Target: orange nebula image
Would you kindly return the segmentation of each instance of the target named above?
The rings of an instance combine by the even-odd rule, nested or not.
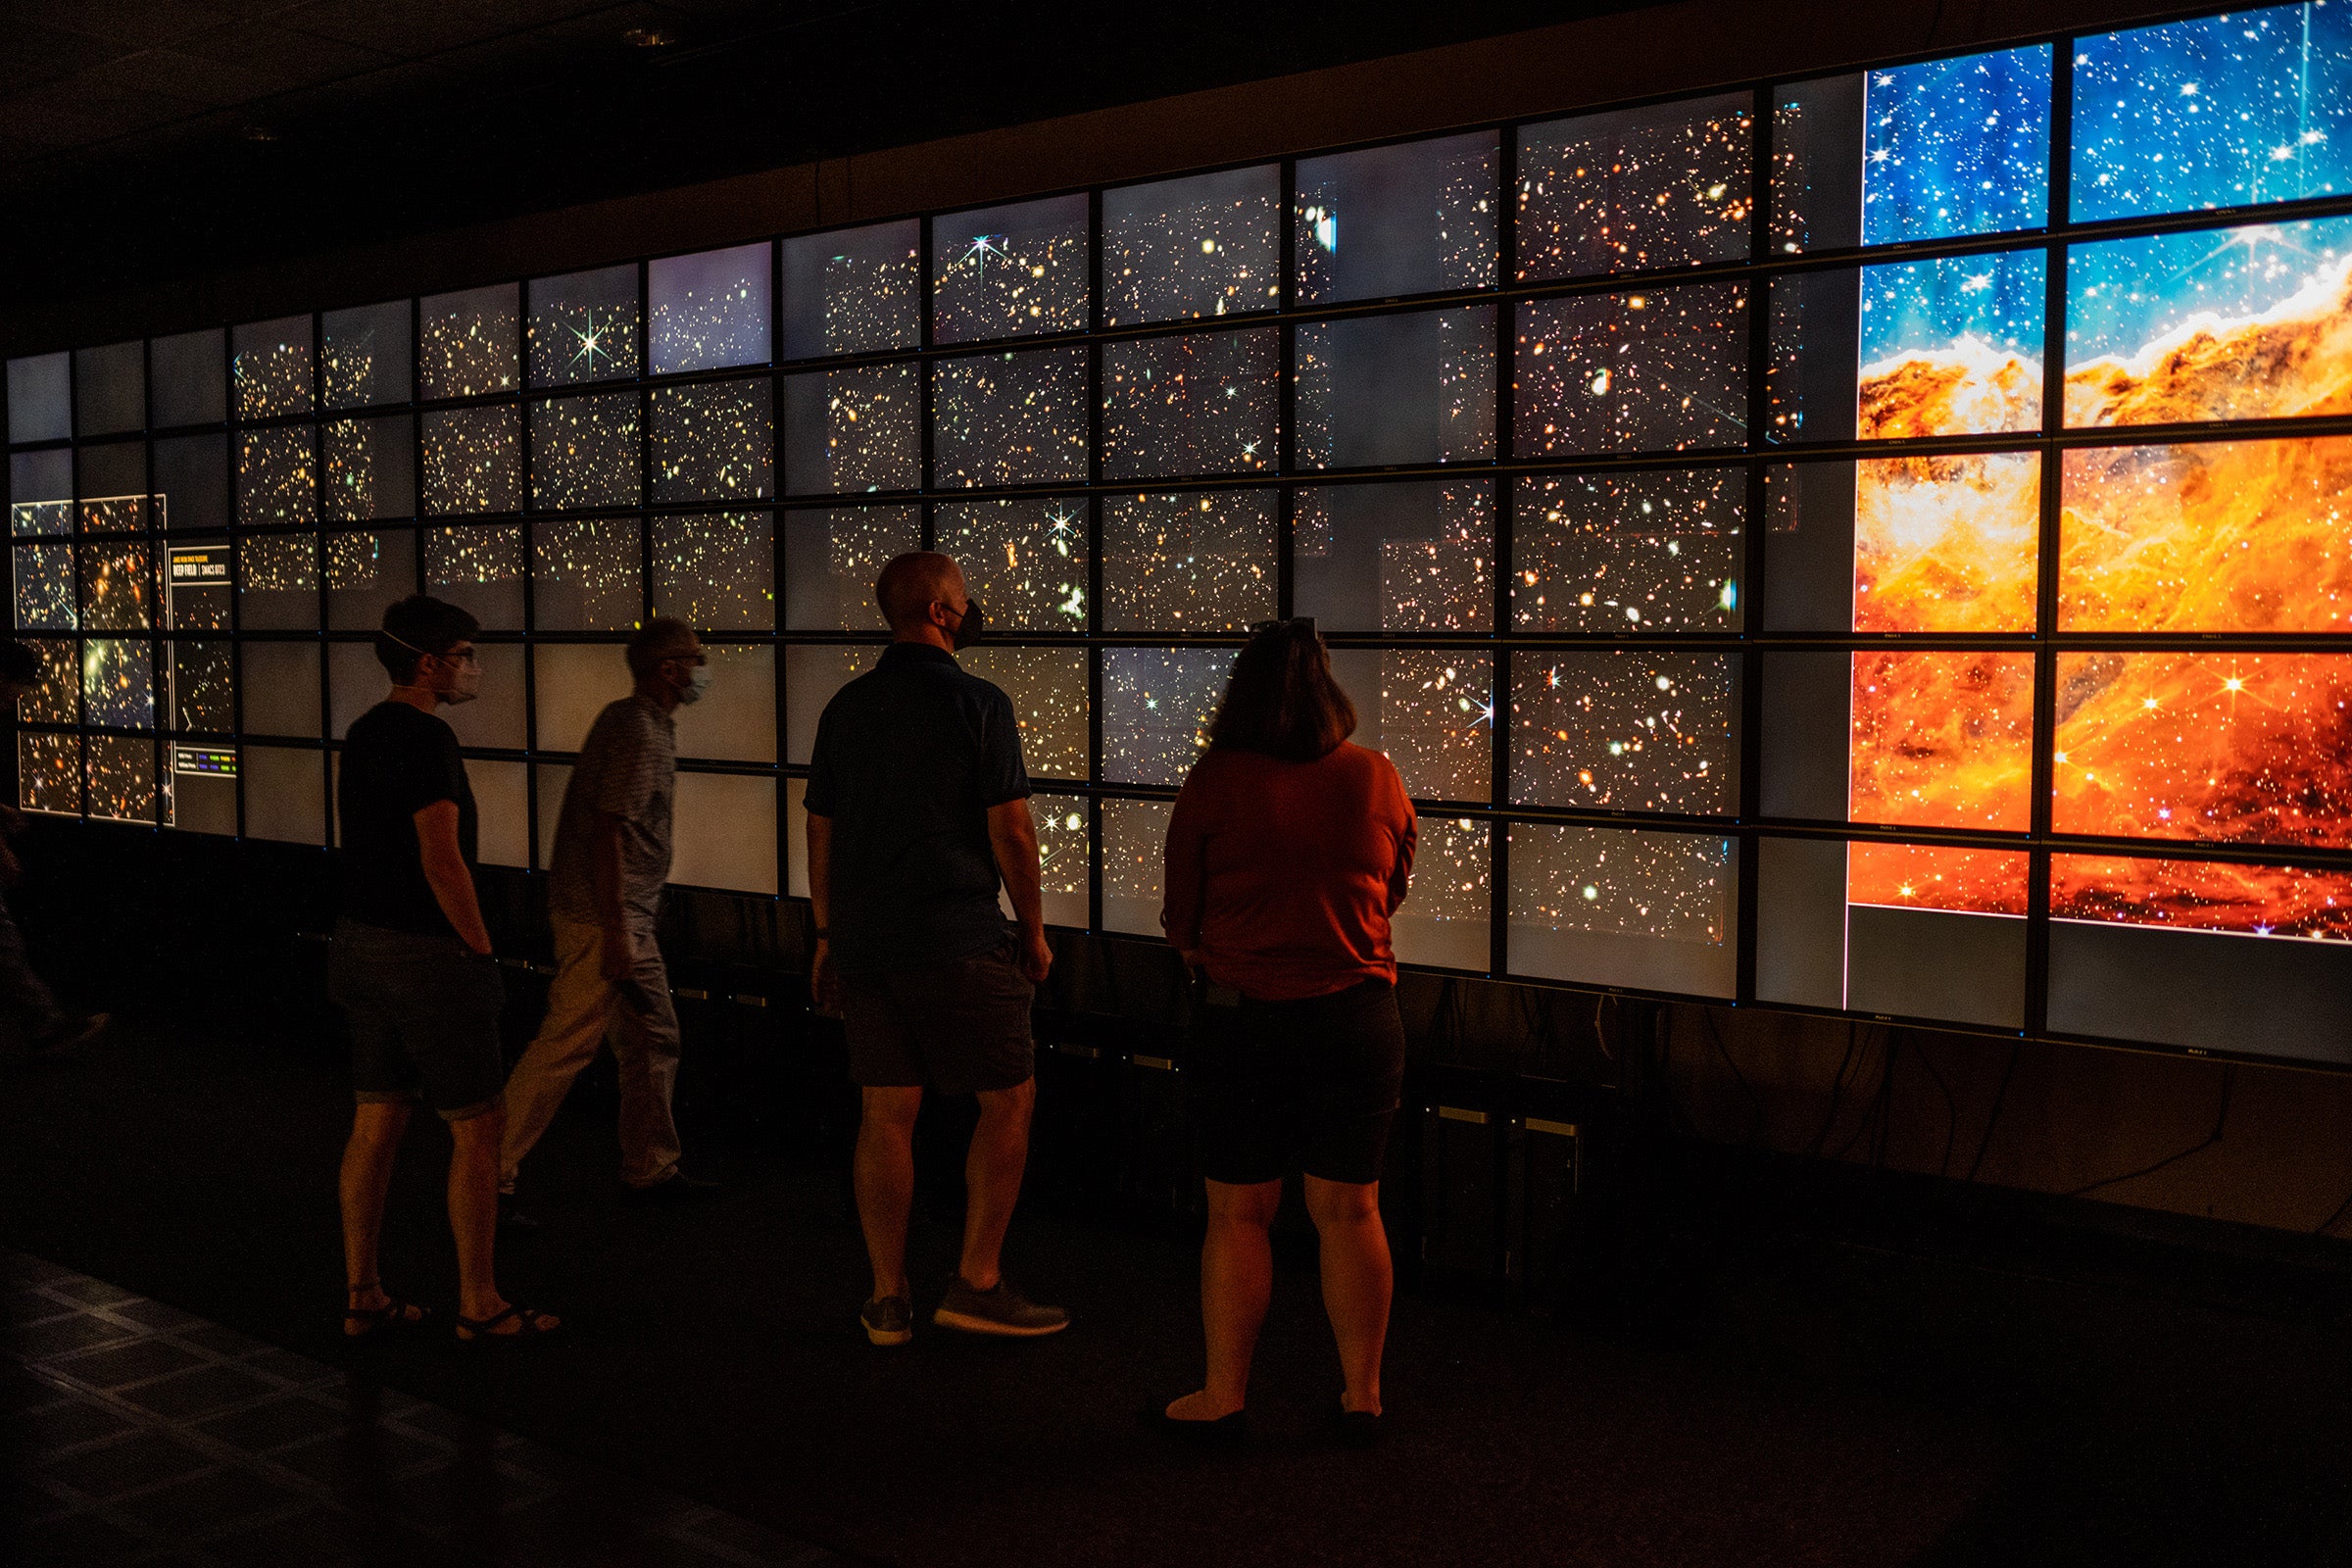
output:
[[[2055,662],[2052,829],[2073,834],[2338,848],[2352,846],[2352,654],[2078,653]],[[2060,491],[2059,626],[2080,632],[2322,632],[2352,631],[2352,439],[2336,437],[2084,449],[2065,455]],[[1863,632],[2023,632],[2034,628],[2039,458],[2002,455],[1857,463],[1854,628]],[[1904,651],[1854,655],[1849,808],[1855,821],[2026,831],[2031,821],[2033,657],[2021,651]],[[2063,392],[2070,424],[2123,424],[2352,410],[2352,287],[2341,272],[2316,280],[2285,306],[2236,322],[2205,318],[2128,359],[2110,356],[2076,367]],[[2060,917],[2281,935],[2352,937],[2352,876],[2171,858],[2055,855],[2051,912]],[[1859,394],[1866,433],[1927,436],[1984,428],[1984,411],[2039,384],[2038,371],[2015,356],[1939,352],[1870,367]],[[1847,896],[1855,903],[2022,913],[2028,863],[2022,854],[1855,845]]]

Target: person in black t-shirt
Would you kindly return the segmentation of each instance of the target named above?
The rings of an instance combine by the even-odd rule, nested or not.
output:
[[[999,1256],[1022,1180],[1035,1091],[1031,1008],[1053,960],[1043,924],[1040,860],[1014,707],[1002,689],[961,669],[953,654],[977,638],[985,617],[955,561],[921,551],[892,559],[876,581],[876,595],[896,639],[872,670],[842,687],[819,718],[806,797],[808,878],[816,928],[810,979],[820,1007],[843,1014],[862,1110],[855,1159],[855,1190],[873,1272],[873,1291],[859,1316],[871,1344],[896,1347],[911,1339],[911,1298],[904,1256],[913,1180],[912,1134],[924,1091],[976,1096],[980,1109],[967,1159],[967,1208],[961,1263],[932,1322],[968,1333],[1027,1337],[1061,1331],[1069,1321],[1062,1308],[1031,1302],[1002,1278]],[[1016,915],[1008,924],[998,905],[1001,884]]]
[[[343,857],[340,912],[330,953],[330,993],[349,1017],[357,1108],[341,1170],[340,1191],[349,1291],[344,1332],[352,1337],[423,1321],[425,1310],[385,1294],[378,1273],[378,1240],[394,1157],[417,1101],[427,1102],[449,1124],[454,1143],[447,1200],[461,1272],[458,1334],[463,1341],[527,1338],[553,1331],[556,1317],[506,1302],[492,1278],[504,1069],[498,1026],[505,997],[472,881],[477,830],[475,806],[454,733],[433,710],[473,699],[480,685],[472,615],[457,607],[417,594],[387,609],[374,648],[394,683],[387,699],[354,720],[346,737],[337,791]]]

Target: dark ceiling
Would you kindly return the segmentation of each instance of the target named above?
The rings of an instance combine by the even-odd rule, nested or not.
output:
[[[807,0],[0,0],[0,284],[21,300],[51,301],[378,239],[1496,34],[1642,4],[1642,0],[1372,0],[1304,6],[1276,0],[1030,0],[944,6]]]

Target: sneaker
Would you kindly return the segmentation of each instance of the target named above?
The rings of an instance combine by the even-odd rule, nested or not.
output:
[[[908,1298],[903,1295],[868,1299],[861,1308],[859,1317],[869,1342],[878,1347],[902,1346],[911,1340],[911,1304]]]
[[[84,1015],[67,1017],[46,1033],[30,1042],[25,1054],[29,1057],[51,1058],[64,1055],[91,1043],[102,1035],[111,1021],[111,1015],[103,1011]]]
[[[932,1317],[936,1325],[978,1334],[1011,1337],[1036,1337],[1060,1331],[1068,1325],[1068,1315],[1062,1308],[1030,1302],[1002,1278],[996,1287],[983,1293],[958,1276]]]

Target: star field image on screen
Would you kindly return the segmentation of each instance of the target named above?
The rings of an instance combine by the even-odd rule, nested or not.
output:
[[[932,225],[933,341],[947,343],[1082,330],[1087,326],[1089,283],[1088,199],[1084,194],[935,218]]]
[[[145,630],[152,624],[155,587],[153,557],[145,544],[85,544],[77,547],[82,601],[80,621],[84,631]]]
[[[63,542],[18,545],[13,548],[15,623],[20,630],[74,630],[78,623],[74,546]]]
[[[784,381],[786,491],[795,495],[915,490],[921,483],[921,367],[898,363],[796,375]]]
[[[511,523],[431,528],[424,534],[425,591],[468,610],[489,629],[519,630],[522,622],[522,583],[526,566],[521,526]]]
[[[1484,803],[1491,798],[1494,706],[1492,657],[1455,650],[1344,649],[1332,651],[1333,671],[1358,710],[1357,743],[1383,751],[1396,766],[1407,794],[1418,799]]]
[[[638,405],[636,392],[557,399],[535,404],[530,408],[531,480],[534,507],[543,511],[636,505],[641,495]]]
[[[1083,479],[1087,470],[1087,352],[1083,347],[987,355],[934,364],[933,484],[941,488],[1004,485]]]
[[[873,581],[891,558],[920,548],[921,526],[919,510],[909,506],[793,511],[781,514],[788,628],[796,630],[881,630],[885,624],[872,594]]]
[[[2335,871],[2205,860],[2190,861],[2059,854],[2051,856],[2051,910],[2053,919],[2084,920],[2267,937],[2331,939],[2352,939],[2352,875]]]
[[[179,731],[226,734],[234,731],[233,685],[233,645],[226,642],[176,641],[170,645],[172,666],[171,722]]]
[[[512,513],[520,510],[520,414],[513,407],[487,407],[431,412],[418,416],[422,454],[422,511],[429,514]]]
[[[239,439],[238,491],[238,520],[244,525],[315,525],[318,514],[313,429],[306,425],[247,432]]]
[[[1512,921],[1567,932],[1623,935],[1669,942],[1721,946],[1728,937],[1732,868],[1730,841],[1703,835],[1628,831],[1605,828],[1516,823],[1509,826]]]
[[[1105,191],[1102,197],[1103,322],[1108,326],[1273,309],[1280,297],[1277,226],[1280,196],[1280,167],[1271,165]]]
[[[2338,847],[2352,844],[2352,775],[2345,770],[2345,732],[2352,727],[2352,654],[2064,653],[2057,661],[2059,710],[2053,753],[2052,830],[2095,836],[2195,839]]]
[[[1223,491],[1181,495],[1125,495],[1108,498],[1102,504],[1104,581],[1103,630],[1209,634],[1240,631],[1276,613],[1278,507],[1273,491]]]
[[[1899,908],[1921,908],[2016,917],[2026,915],[2030,857],[2024,852],[1952,847],[1872,843],[1847,844],[1847,904]]]
[[[2065,415],[2069,426],[2115,425],[2341,413],[2343,380],[2352,357],[2352,218],[2300,222],[2183,232],[2072,247],[2067,260],[2068,312]]]
[[[1487,631],[1493,625],[1493,484],[1487,480],[1303,487],[1294,493],[1293,554],[1295,612],[1316,617],[1327,631]]]
[[[1406,900],[1392,919],[1396,955],[1402,961],[1487,970],[1491,944],[1493,849],[1491,824],[1483,820],[1423,815],[1418,818],[1416,851]]]
[[[2352,15],[2340,4],[2275,6],[2077,39],[2071,197],[2074,217],[2082,221],[2324,196],[2352,190]]]
[[[308,533],[249,535],[237,544],[240,575],[239,613],[241,629],[313,630],[318,626],[320,583],[318,535]]]
[[[640,313],[638,271],[634,264],[536,280],[527,285],[528,307],[525,335],[530,384],[534,386],[562,385],[636,377],[641,368],[639,345]]]
[[[1111,480],[1197,474],[1271,471],[1278,457],[1279,334],[1273,328],[1236,331],[1190,333],[1110,343],[1102,346],[1102,473]]]
[[[89,639],[82,647],[82,680],[84,722],[120,728],[152,728],[155,721],[152,663],[149,643],[121,639]]]
[[[320,318],[322,406],[329,409],[348,409],[406,402],[411,398],[411,305],[406,299],[373,306],[326,313]]]
[[[158,817],[154,744],[149,739],[118,736],[91,736],[85,741],[86,811],[93,818],[153,822]]]
[[[1499,145],[1497,132],[1483,131],[1298,161],[1295,169],[1294,249],[1295,296],[1303,305],[1493,287],[1495,281]]]
[[[236,327],[232,333],[233,353],[231,365],[235,416],[241,420],[306,412],[313,407],[313,318],[305,316]]]
[[[1748,254],[1753,116],[1749,94],[1738,93],[1689,102],[1596,115],[1522,127],[1519,132],[1518,278],[1526,280],[1671,268],[1741,260]]]
[[[970,673],[998,685],[1011,700],[1017,720],[1024,765],[1033,776],[1079,780],[1089,778],[1089,740],[1086,651],[1078,648],[1026,648],[985,643],[958,656],[959,662]]]
[[[1047,923],[1080,927],[1089,924],[1091,832],[1088,801],[1078,797],[1038,793],[1030,797],[1030,812],[1038,839],[1041,880]]]
[[[576,631],[631,629],[643,616],[640,524],[633,517],[535,523],[533,527],[534,629]]]
[[[2030,802],[2034,656],[2022,651],[1873,650],[1852,655],[1849,817],[1853,821],[2024,832],[2032,825]]]
[[[770,247],[765,242],[658,261],[648,265],[648,287],[651,306],[651,368],[655,374],[767,363],[770,357]]]
[[[1104,929],[1134,934],[1158,935],[1164,874],[1164,850],[1172,804],[1164,801],[1104,800],[1101,804],[1102,836],[1102,893]]]
[[[1858,433],[1865,440],[2039,429],[2041,421],[2045,260],[2040,250],[1896,264],[1861,269],[1861,332],[1857,399]]]
[[[1737,469],[1695,469],[1615,474],[1549,475],[1517,480],[1510,586],[1513,626],[1519,631],[1588,633],[1740,630],[1739,569],[1743,546],[1745,473]]]
[[[793,238],[782,241],[784,291],[783,358],[791,360],[842,353],[869,353],[916,346],[920,341],[922,274],[918,220],[907,220]]]
[[[772,393],[769,381],[763,380],[654,389],[650,396],[651,453],[654,502],[765,497],[773,493]]]
[[[968,592],[982,601],[990,626],[1009,631],[1082,632],[1088,627],[1087,512],[1082,499],[940,504],[934,511],[935,549],[955,559],[963,570]]]
[[[424,298],[419,304],[418,397],[423,400],[483,395],[514,389],[519,380],[519,312],[515,285],[504,284]]]
[[[1512,659],[1512,798],[1533,805],[1693,813],[1729,812],[1736,806],[1737,662],[1727,655],[1606,651],[1517,654]]]
[[[74,724],[79,720],[79,677],[77,645],[70,639],[23,638],[40,661],[40,676],[18,704],[17,715],[22,722],[49,724]]]
[[[74,735],[24,733],[19,736],[20,805],[24,809],[64,814],[77,814],[81,808],[81,738]]]
[[[766,631],[775,628],[774,550],[771,518],[763,513],[662,517],[652,520],[655,612],[682,617],[699,629]]]
[[[1527,456],[1740,446],[1746,438],[1746,283],[1728,282],[1524,303],[1517,309],[1515,452]]]
[[[73,464],[71,451],[61,449],[10,455],[10,528],[15,537],[69,535],[73,528]]]
[[[406,416],[330,421],[321,428],[321,510],[330,523],[412,516],[416,509],[415,472],[412,424]]]
[[[1206,745],[1206,729],[1220,701],[1235,651],[1229,648],[1192,649],[1114,648],[1102,650],[1103,742],[1102,778],[1114,783],[1179,786]]]
[[[406,529],[389,532],[346,532],[327,535],[324,541],[324,570],[330,627],[371,631],[379,627],[384,610],[415,591],[415,535]]]
[[[1862,206],[1863,244],[1872,245],[2038,227],[2046,223],[2051,53],[2047,44],[1865,73]]]
[[[2352,437],[2075,449],[2062,456],[2059,625],[2069,631],[2319,633],[2352,629]]]
[[[80,447],[76,452],[77,484],[81,498],[77,512],[84,533],[143,531],[148,522],[146,457],[143,443],[134,441]]]

